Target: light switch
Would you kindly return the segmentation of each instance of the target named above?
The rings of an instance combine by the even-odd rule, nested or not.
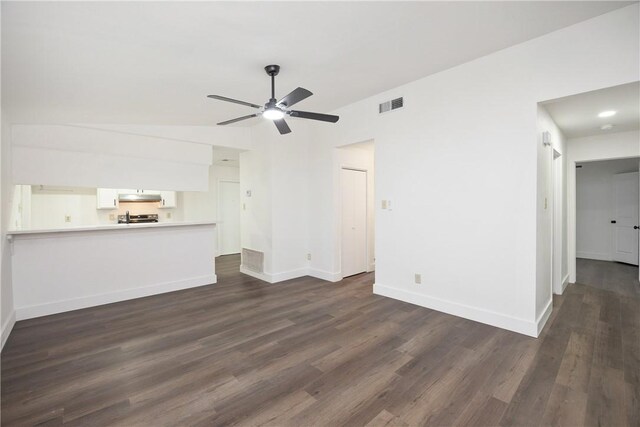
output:
[[[381,204],[381,208],[383,209],[387,209],[388,205],[388,201],[386,200],[382,200]]]

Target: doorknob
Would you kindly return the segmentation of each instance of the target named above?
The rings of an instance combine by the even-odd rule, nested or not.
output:
[[[640,227],[638,226],[634,226],[634,229],[639,229]]]
[[[612,224],[616,224],[618,222],[616,220],[612,220],[610,221]]]

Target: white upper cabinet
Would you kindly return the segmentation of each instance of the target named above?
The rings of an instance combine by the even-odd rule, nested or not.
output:
[[[97,188],[97,209],[117,209],[118,205],[118,198],[119,190],[115,189]]]
[[[159,208],[172,208],[176,207],[177,202],[176,201],[176,192],[174,191],[162,191],[160,192],[161,198],[161,200],[159,204]]]

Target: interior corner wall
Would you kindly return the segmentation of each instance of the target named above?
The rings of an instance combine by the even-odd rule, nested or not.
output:
[[[576,163],[636,157],[640,156],[640,131],[630,131],[567,139],[567,185],[566,189],[567,199],[567,253],[569,282],[576,283],[576,256],[577,252],[576,243],[577,236],[576,223]]]
[[[272,253],[271,201],[270,144],[257,140],[254,148],[240,153],[239,164],[239,170],[241,193],[241,203],[243,207],[241,214],[241,248],[264,252],[264,272],[272,271],[271,265]]]
[[[309,264],[307,259],[308,247],[308,210],[309,190],[307,173],[309,137],[308,127],[302,121],[292,121],[290,125],[294,132],[286,135],[280,135],[272,123],[266,122],[252,128],[252,137],[254,141],[254,149],[240,153],[240,167],[241,201],[245,207],[241,216],[241,247],[264,252],[264,274],[256,276],[272,283],[307,275]]]
[[[312,263],[312,268],[335,271],[337,255],[335,249],[337,215],[332,197],[333,173],[330,150],[351,143],[374,139],[376,146],[376,200],[390,200],[394,210],[376,210],[376,293],[537,337],[546,319],[537,315],[537,236],[538,178],[537,104],[542,101],[635,81],[640,74],[638,5],[634,4],[427,77],[336,110],[341,119],[336,125],[321,127],[314,139],[311,169],[311,222],[315,228],[310,237],[311,249],[332,251]],[[377,104],[400,96],[404,97],[404,108],[378,115]],[[422,285],[414,284],[415,273],[422,273]],[[607,61],[602,61],[602,51],[607,51]]]

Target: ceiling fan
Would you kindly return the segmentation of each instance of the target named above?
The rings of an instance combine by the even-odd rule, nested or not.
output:
[[[294,110],[289,110],[293,105],[313,95],[313,93],[303,88],[299,87],[278,101],[275,98],[275,76],[279,74],[280,65],[269,65],[264,68],[266,72],[271,78],[271,97],[264,106],[217,95],[208,95],[209,98],[240,104],[259,109],[257,113],[217,123],[217,125],[225,125],[256,117],[262,116],[273,121],[280,134],[286,134],[291,132],[291,130],[283,118],[287,115],[297,118],[309,119],[334,123],[339,120],[339,116],[310,112]]]

